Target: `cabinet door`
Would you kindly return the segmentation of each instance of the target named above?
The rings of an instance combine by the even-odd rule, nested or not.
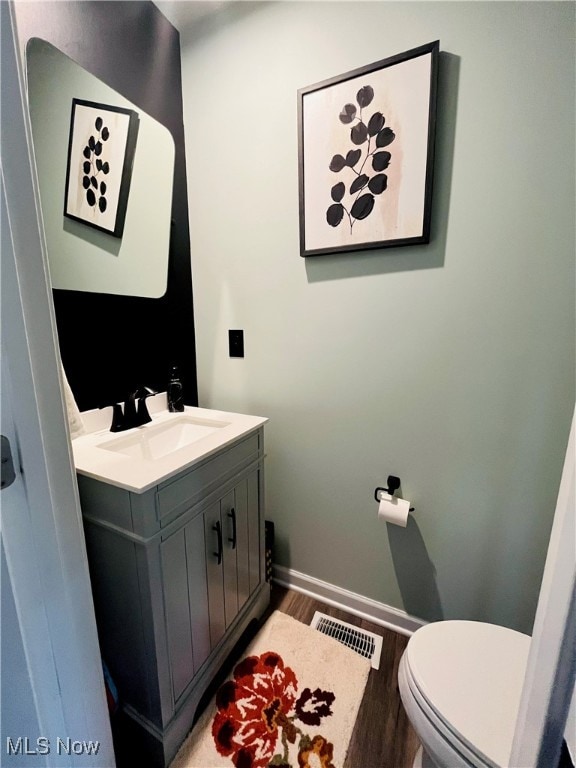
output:
[[[241,610],[248,599],[250,595],[249,560],[249,535],[248,512],[248,481],[245,479],[234,488],[235,500],[236,528],[237,552],[237,560],[238,610]]]
[[[223,576],[225,617],[226,629],[230,626],[238,612],[238,589],[237,556],[238,521],[235,490],[231,490],[221,501],[221,521],[223,533]]]
[[[192,631],[188,593],[188,576],[187,572],[185,530],[182,528],[161,543],[163,587],[170,670],[172,682],[173,701],[177,701],[194,674],[192,639]]]
[[[247,516],[248,538],[248,563],[249,593],[252,594],[262,581],[264,566],[263,560],[264,544],[263,540],[264,530],[264,524],[261,518],[260,505],[260,470],[255,470],[247,477]]]
[[[195,674],[208,656],[211,650],[208,593],[206,573],[206,561],[204,527],[204,515],[198,515],[185,528],[189,606],[192,631],[192,638],[194,669]]]
[[[223,534],[220,512],[220,502],[218,501],[209,507],[204,514],[204,530],[206,546],[206,568],[208,592],[211,649],[215,647],[224,634],[226,628],[224,598],[223,563],[224,549]]]
[[[258,470],[239,482],[235,487],[221,502],[222,525],[227,534],[224,541],[224,578],[226,617],[227,627],[243,607],[254,590],[260,582],[259,572],[260,562],[260,528]]]
[[[210,652],[210,638],[208,596],[207,590],[203,516],[199,515],[178,531],[162,542],[161,549],[166,625],[170,670],[172,683],[173,701],[177,701]]]

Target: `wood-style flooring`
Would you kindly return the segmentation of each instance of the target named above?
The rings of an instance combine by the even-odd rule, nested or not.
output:
[[[379,669],[370,671],[365,691],[343,768],[410,768],[419,745],[418,740],[404,712],[397,686],[397,672],[399,661],[409,638],[364,620],[304,595],[272,584],[270,611],[279,610],[309,625],[316,610],[383,637],[382,653]]]

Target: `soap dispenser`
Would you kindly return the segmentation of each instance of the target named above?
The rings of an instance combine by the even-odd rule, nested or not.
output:
[[[173,365],[170,370],[169,381],[167,391],[168,410],[171,412],[180,412],[184,411],[183,389],[177,365]]]

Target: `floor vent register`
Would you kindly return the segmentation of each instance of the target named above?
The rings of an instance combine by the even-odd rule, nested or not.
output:
[[[332,637],[343,644],[369,660],[373,669],[379,668],[382,645],[382,637],[370,632],[316,611],[311,622],[310,626],[328,636]]]

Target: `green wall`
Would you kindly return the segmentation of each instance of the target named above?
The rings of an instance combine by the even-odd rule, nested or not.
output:
[[[525,631],[531,630],[574,403],[575,296],[574,5],[570,3],[472,2],[311,2],[241,3],[182,33],[184,112],[187,150],[200,405],[267,415],[267,516],[277,524],[277,563],[427,619],[462,618],[491,621]],[[299,256],[298,219],[297,89],[437,39],[441,48],[437,151],[431,245],[303,259]],[[374,491],[390,474],[398,474],[416,510],[408,528],[389,527],[377,519]],[[228,358],[227,329],[244,328],[246,358]]]

